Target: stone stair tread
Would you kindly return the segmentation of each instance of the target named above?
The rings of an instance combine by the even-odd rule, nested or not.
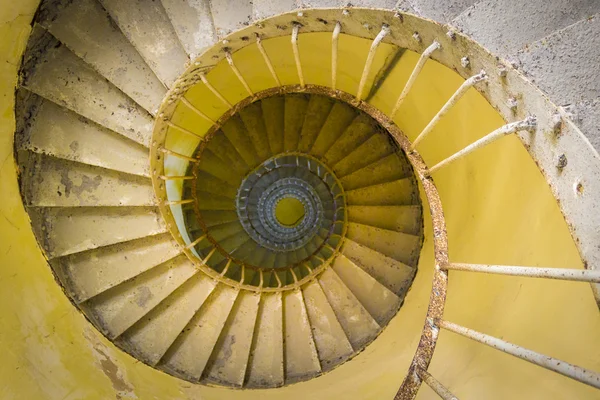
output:
[[[340,178],[340,181],[346,190],[354,190],[378,184],[382,184],[398,180],[407,177],[409,169],[401,161],[397,154],[390,154],[369,164],[368,165]]]
[[[357,298],[378,324],[385,325],[398,310],[401,304],[401,299],[371,276],[343,255],[339,255],[333,264],[332,267],[338,276]]]
[[[414,276],[416,269],[383,254],[366,246],[360,244],[351,240],[346,240],[341,251],[343,255],[374,278],[383,285],[394,293],[400,298],[404,297]]]
[[[276,293],[265,293],[261,297],[247,371],[245,385],[248,388],[262,388],[276,386],[280,386],[284,384],[284,362],[283,305],[281,292]]]
[[[284,13],[297,8],[297,4],[296,0],[281,0],[277,1],[263,0],[253,0],[252,5],[252,15],[255,20],[259,20],[279,14]]]
[[[19,132],[17,148],[43,154],[54,157],[145,177],[149,177],[148,154],[148,149],[140,144],[91,121],[67,109],[24,90],[17,95],[24,100],[18,102],[18,108],[23,113],[29,113],[27,128],[23,129]]]
[[[335,166],[337,162],[341,160],[351,153],[371,137],[375,129],[375,126],[371,118],[365,114],[362,113],[357,116],[346,130],[336,141],[330,148],[323,157],[323,159],[326,164]]]
[[[217,39],[215,29],[211,15],[210,4],[210,0],[187,0],[183,1],[175,0],[161,0],[166,12],[169,17],[174,29],[187,53],[192,60],[200,55],[203,51],[214,44]]]
[[[287,152],[296,150],[299,142],[305,115],[309,100],[308,101],[308,96],[300,94],[290,94],[285,97],[284,126],[284,148],[283,150]]]
[[[299,289],[292,291],[288,291],[283,294],[284,318],[284,325],[285,339],[284,344],[285,358],[285,383],[291,383],[306,379],[320,373],[321,369],[317,352],[315,346],[302,293]]]
[[[336,102],[333,106],[325,122],[322,126],[316,139],[310,151],[311,154],[317,157],[321,157],[325,155],[328,150],[343,133],[352,122],[356,115],[356,111],[353,110],[351,106],[338,102]]]
[[[376,335],[380,328],[377,323],[350,290],[342,281],[332,268],[328,268],[319,276],[318,281],[346,334],[354,349],[360,348],[375,338]]]
[[[58,158],[27,151],[19,151],[18,156],[20,167],[29,173],[21,183],[26,206],[41,207],[127,206],[150,206],[156,203],[151,181],[147,178]],[[39,185],[31,179],[34,175],[39,179],[43,179],[44,185]]]
[[[390,154],[394,155],[398,160],[394,169],[401,170],[405,170],[407,163],[402,161],[395,151],[387,135],[377,132],[351,151],[347,153],[332,166],[337,175],[342,179],[349,175],[378,162]]]
[[[108,336],[113,339],[119,336],[134,324],[197,272],[191,261],[185,255],[179,255],[129,280],[107,290],[83,303],[82,306],[88,316],[102,327]]]
[[[385,255],[408,265],[416,267],[416,262],[418,258],[422,240],[419,236],[402,233],[350,222],[348,225],[347,235],[349,239],[379,252]]]
[[[417,205],[403,205],[399,206],[393,205],[390,206],[386,205],[364,206],[360,205],[350,205],[348,208],[348,221],[373,226],[378,228],[417,235],[421,233],[423,228],[422,223],[421,207]]]
[[[525,2],[516,4],[510,0],[482,0],[475,3],[455,18],[452,23],[489,50],[503,57],[513,54],[533,42],[541,39],[554,32],[592,15],[600,11],[600,4],[594,0],[576,0],[568,2]],[[512,29],[505,29],[510,25]]]
[[[30,209],[30,214],[35,233],[45,250],[49,258],[54,258],[144,237],[166,232],[166,227],[156,207],[98,207],[75,207],[71,208],[55,207]],[[118,223],[130,228],[116,232],[112,228]]]
[[[152,365],[158,364],[162,358],[215,288],[216,283],[207,276],[199,273],[193,276],[153,309],[139,321],[118,338],[118,342],[124,347],[129,349],[140,358]]]
[[[117,0],[99,0],[128,39],[135,47],[158,77],[167,87],[171,87],[177,78],[182,74],[189,59],[179,40],[163,6],[160,1],[148,2],[144,0],[129,0],[124,2]]]
[[[142,273],[155,266],[163,263],[181,253],[181,249],[177,245],[170,234],[157,234],[101,247],[53,259],[51,262],[57,273],[68,288],[76,302],[82,302]]]
[[[153,121],[150,114],[115,86],[108,81],[38,25],[33,28],[31,39],[24,57],[22,77],[24,87],[34,93],[71,110],[111,130],[119,133],[145,146],[149,146],[152,132]]]
[[[347,203],[351,206],[355,205],[368,206],[396,206],[418,204],[418,192],[415,183],[410,177],[398,180],[374,185],[352,190],[346,192]]]
[[[303,288],[303,295],[311,327],[323,372],[325,372],[347,359],[353,352],[352,347],[330,304],[318,282],[312,281]]]
[[[62,8],[44,10],[52,16],[39,21],[48,31],[103,76],[152,114],[157,110],[166,92],[166,88],[149,67],[135,48],[115,25],[110,16],[102,6],[96,0],[82,0],[71,2],[65,2]],[[52,6],[54,2],[47,2]]]
[[[245,0],[210,0],[211,11],[217,36],[221,38],[236,30],[241,29],[248,25],[252,22],[252,2]]]
[[[261,295],[248,291],[241,291],[238,296],[219,338],[204,372],[203,382],[214,383],[241,388],[243,385],[251,347]]]
[[[189,380],[199,381],[225,325],[239,293],[237,289],[221,284],[216,287],[194,316],[185,327],[159,363],[159,367],[165,370],[179,375]]]

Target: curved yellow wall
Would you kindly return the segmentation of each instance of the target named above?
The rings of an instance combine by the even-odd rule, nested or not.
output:
[[[12,110],[17,68],[37,2],[32,0],[3,1],[0,10],[2,117],[0,143],[0,346],[4,356],[0,365],[0,397],[10,399],[330,399],[342,397],[356,399],[391,399],[400,384],[414,352],[423,322],[429,297],[433,257],[429,218],[426,214],[426,239],[416,280],[401,311],[373,344],[350,362],[315,380],[280,389],[265,391],[235,391],[197,386],[175,379],[142,364],[122,352],[100,335],[68,301],[53,277],[35,241],[19,196],[13,153],[14,114]],[[550,190],[516,137],[508,137],[437,173],[435,177],[447,216],[451,261],[582,268],[581,262]],[[600,316],[587,284],[451,272],[446,316],[449,320],[594,370],[600,370]],[[549,399],[600,398],[598,391],[448,332],[442,332],[430,372],[462,398],[495,398]],[[504,123],[475,90],[470,91],[423,143],[420,149],[427,163],[433,163]],[[395,121],[413,139],[462,81],[455,73],[433,62],[428,63]],[[300,45],[307,83],[328,84],[330,44],[328,35],[300,35]],[[365,41],[341,36],[339,88],[354,94],[369,44]],[[388,112],[418,57],[408,51],[371,103]],[[297,82],[288,37],[264,42],[283,83]],[[240,68],[255,91],[273,85],[257,51],[250,47],[233,56],[249,67]],[[208,75],[217,87],[231,74],[223,65]],[[222,89],[231,100],[243,97],[243,88],[232,85]],[[391,50],[389,46],[380,47],[373,70],[377,70]],[[418,398],[437,398],[427,387],[422,387]],[[181,114],[181,124],[194,123],[193,117]],[[195,95],[197,103],[203,94],[200,88]]]

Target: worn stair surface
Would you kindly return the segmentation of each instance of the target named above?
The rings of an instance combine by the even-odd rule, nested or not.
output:
[[[253,102],[229,118],[196,153],[200,161],[192,166],[182,188],[183,197],[194,201],[180,205],[189,247],[202,263],[223,277],[224,283],[200,271],[170,234],[158,208],[160,201],[152,190],[148,153],[154,116],[168,87],[175,81],[189,59],[219,36],[243,25],[252,15],[263,16],[271,13],[260,9],[260,3],[238,10],[240,21],[234,23],[225,3],[213,2],[211,29],[168,0],[145,8],[143,2],[50,1],[43,3],[26,53],[17,107],[21,116],[16,145],[21,173],[22,194],[37,235],[54,270],[73,300],[109,339],[144,362],[190,381],[237,387],[275,387],[316,377],[345,361],[371,343],[399,309],[415,275],[423,234],[422,210],[415,178],[405,156],[376,122],[350,105],[320,95],[294,94],[278,95]],[[285,199],[296,199],[296,209],[275,210]],[[154,51],[159,44],[169,43],[168,50]],[[205,10],[195,3],[187,6]]]
[[[369,116],[343,102],[322,95],[299,93],[280,94],[256,100],[232,115],[195,152],[182,185],[182,232],[197,260],[191,259],[169,232],[152,185],[148,156],[155,116],[166,93],[193,59],[226,35],[259,19],[298,8],[346,6],[346,1],[180,1],[49,0],[42,2],[24,59],[17,97],[17,150],[22,195],[38,239],[54,271],[75,303],[107,338],[143,362],[189,381],[241,388],[269,388],[306,380],[328,371],[352,357],[373,341],[401,306],[415,276],[423,239],[423,214],[416,179],[407,160],[384,129]],[[502,41],[487,34],[489,1],[452,1],[433,8],[430,1],[359,1],[355,6],[396,8],[455,24],[504,58],[521,60],[523,69],[538,80],[560,105],[577,104],[584,108],[578,122],[594,131],[589,119],[598,114],[598,81],[591,82],[583,98],[552,89],[558,84],[569,88],[578,75],[566,73],[572,64],[557,64],[552,72],[560,81],[546,75],[535,59],[552,55],[545,42],[575,41],[580,32],[593,32],[587,37],[598,42],[598,17],[599,1],[581,1],[582,7],[558,20],[539,19],[535,30],[510,30]],[[196,266],[198,260],[217,274],[209,276]]]

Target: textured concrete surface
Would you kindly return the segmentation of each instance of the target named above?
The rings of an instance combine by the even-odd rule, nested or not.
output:
[[[224,36],[238,29],[244,28],[252,22],[252,3],[247,0],[211,0],[211,7],[214,24],[217,35],[220,37]]]
[[[292,10],[299,7],[296,0],[280,0],[276,1],[270,0],[254,0],[253,3],[253,14],[252,14],[255,19],[261,19],[265,18]]]
[[[352,1],[346,0],[297,0],[296,3],[303,8],[320,8],[343,7],[364,7],[384,9],[392,9],[396,7],[398,0],[356,0]]]
[[[305,8],[319,8],[340,7],[346,4],[341,0],[300,0],[299,2],[302,7]]]
[[[365,7],[385,9],[392,9],[396,6],[397,0],[355,0],[353,1],[349,1],[343,2],[343,5],[347,5],[350,4],[355,7]]]
[[[40,27],[35,25],[32,35],[40,36],[40,41],[36,43],[31,40],[24,60],[23,77],[23,86],[36,94],[71,110],[109,129],[146,146],[150,143],[153,121],[152,116],[120,90],[105,79],[92,68],[63,45],[61,45]],[[41,60],[37,68],[31,69],[33,60]]]
[[[304,398],[308,392],[316,398],[390,398],[387,387],[396,386],[400,361],[386,362],[387,358],[397,357],[409,340],[397,341],[399,330],[418,318],[420,330],[422,317],[397,319],[396,330],[388,329],[377,342],[362,354],[362,360],[349,364],[353,370],[338,370],[309,384],[268,392],[220,392],[216,389],[184,385],[139,363],[119,352],[90,328],[84,319],[73,311],[53,279],[30,234],[28,222],[22,210],[11,160],[12,104],[7,104],[3,117],[0,151],[2,160],[8,161],[1,170],[4,196],[0,226],[6,251],[2,251],[2,303],[12,305],[3,311],[3,343],[10,349],[2,366],[3,390],[8,398],[115,398],[220,398]],[[455,215],[453,232],[459,232],[457,257],[473,256],[473,241],[481,241],[475,256],[490,255],[497,249],[509,248],[511,242],[503,243],[504,238],[518,244],[535,242],[520,253],[510,253],[507,262],[554,263],[561,266],[578,264],[578,255],[556,245],[568,242],[568,232],[556,239],[543,238],[564,229],[564,222],[556,210],[555,198],[535,198],[536,208],[531,208],[531,194],[537,193],[522,176],[539,177],[537,169],[522,169],[515,161],[515,154],[500,150],[497,154],[506,155],[505,164],[488,174],[494,178],[494,188],[499,187],[498,177],[509,177],[505,198],[482,193],[482,198],[496,200],[510,211],[497,213],[499,221],[463,216],[494,206],[473,203],[473,193],[481,193],[478,183],[489,189],[489,177],[472,174],[464,183],[472,192],[456,190],[457,180],[446,180],[446,195],[455,206],[448,215]],[[597,309],[586,308],[587,303],[568,302],[586,294],[578,287],[551,298],[539,309],[539,299],[549,292],[544,287],[534,292],[536,280],[497,281],[499,287],[491,286],[488,276],[474,282],[472,276],[454,280],[457,295],[448,306],[448,315],[469,326],[477,327],[482,315],[463,305],[472,303],[475,297],[485,310],[486,322],[501,317],[514,309],[517,317],[510,320],[527,328],[524,333],[506,331],[506,324],[485,325],[487,333],[516,338],[521,343],[545,351],[544,345],[559,352],[557,356],[584,362],[595,369],[597,361],[589,350],[598,331]],[[502,398],[519,396],[530,398],[546,390],[549,397],[588,397],[556,386],[561,378],[553,375],[532,375],[540,369],[517,360],[515,365],[496,363],[495,354],[503,361],[509,358],[499,352],[482,356],[453,342],[443,342],[449,350],[440,354],[438,368],[434,363],[432,373],[448,384],[454,384],[453,374],[458,374],[463,385],[474,382],[471,386],[450,386],[459,393],[473,393],[469,389],[480,384],[481,370],[493,370],[502,386],[488,395]],[[2,69],[15,77],[20,53],[8,60]],[[515,198],[527,205],[526,212],[509,220]],[[7,17],[11,32],[15,31],[24,18],[21,13]],[[412,305],[416,295],[425,300],[417,305],[422,310],[429,293],[412,290]],[[507,370],[518,385],[506,385],[503,374]],[[567,349],[555,345],[556,338],[574,344]],[[402,123],[423,123],[418,113]],[[430,270],[420,273],[421,285],[428,289],[426,277]],[[488,238],[479,223],[492,228]],[[529,383],[547,378],[547,384],[541,386]],[[530,325],[531,312],[536,312],[535,328]],[[452,359],[457,368],[447,369],[447,359]],[[571,354],[572,348],[582,348],[577,354]],[[20,42],[12,40],[10,50]],[[484,357],[490,364],[478,364]],[[477,174],[482,168],[469,168]],[[546,189],[546,183],[539,179],[541,187]],[[549,223],[550,215],[554,216],[554,225]],[[2,98],[12,99],[12,91],[7,95]],[[12,86],[7,78],[3,85]],[[15,51],[1,53],[13,56]],[[492,332],[497,328],[503,328],[502,332]],[[475,294],[472,288],[481,288]]]
[[[188,57],[174,30],[172,25],[161,3],[156,1],[150,2],[139,0],[120,1],[116,0],[102,0],[100,1],[124,34],[139,52],[159,78],[169,88],[184,70]]]
[[[400,0],[396,2],[395,8],[398,10],[414,14],[416,14],[416,12],[409,0]]]
[[[600,127],[597,122],[600,121],[600,97],[599,97],[590,101],[585,101],[579,102],[574,105],[574,117],[577,124],[597,151],[600,152]]]
[[[179,38],[185,49],[192,59],[202,52],[202,50],[211,45],[217,40],[210,9],[210,4],[208,0],[162,0],[163,5]]]
[[[478,2],[455,18],[452,24],[463,30],[467,34],[491,51],[503,56],[507,56],[519,50],[527,44],[540,39],[558,30],[600,11],[600,0],[539,1],[499,0],[485,0]]]
[[[600,81],[599,77],[600,51],[600,14],[596,14],[593,18],[585,19],[532,44],[515,55],[520,65],[519,68],[525,73],[527,77],[548,94],[553,101],[573,114],[573,118],[598,151],[600,147],[600,128],[597,122],[600,115]]]
[[[593,18],[587,19],[570,26],[528,46],[529,47],[517,54],[521,69],[542,89],[548,93],[553,99],[560,99],[560,105],[565,105],[583,100],[596,98],[600,96],[600,82],[598,78],[600,57],[600,13]]]
[[[443,23],[449,22],[455,17],[467,8],[474,4],[478,0],[451,0],[447,1],[431,0],[400,0],[397,5],[400,10],[410,12]]]
[[[60,41],[65,44],[78,56],[95,69],[103,76],[151,113],[157,109],[166,93],[166,89],[135,48],[127,39],[113,22],[108,14],[96,0],[80,0],[69,4],[58,10],[49,10],[54,16],[42,19],[43,13],[39,12],[40,17],[38,22]]]

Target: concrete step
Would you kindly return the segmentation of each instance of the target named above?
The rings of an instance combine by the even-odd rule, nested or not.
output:
[[[478,1],[476,0],[450,0],[446,1],[428,0],[399,0],[396,5],[397,9],[427,18],[428,18],[441,23],[445,23],[449,22],[463,11]]]
[[[283,137],[284,127],[285,98],[278,96],[267,98],[261,101],[261,105],[263,113],[263,116],[268,116],[265,120],[265,126],[269,140],[270,148],[273,154],[278,154],[282,152],[284,147]]]
[[[345,361],[353,352],[352,346],[349,341],[345,333],[320,285],[317,281],[312,281],[303,288],[303,295],[316,347],[318,352],[322,370],[324,372]]]
[[[252,2],[247,0],[211,0],[210,3],[216,33],[220,39],[234,31],[241,29],[249,25],[253,20],[253,9]]]
[[[410,266],[415,267],[418,259],[421,246],[421,239],[419,236],[393,231],[378,228],[351,222],[348,225],[347,237],[351,240]]]
[[[417,204],[419,196],[416,185],[412,179],[407,178],[352,190],[346,192],[347,202],[349,206],[400,206]]]
[[[598,76],[598,60],[600,60],[600,14],[595,14],[531,44],[514,55],[519,64],[519,69],[548,95],[557,105],[562,106],[573,115],[572,118],[597,150],[600,152],[600,83]],[[600,3],[595,3],[600,9]]]
[[[131,327],[197,272],[192,262],[184,255],[179,255],[155,267],[122,284],[108,290],[88,300],[81,305],[89,318],[96,322],[101,329],[112,339],[118,337]]]
[[[300,136],[300,140],[298,146],[298,151],[307,152],[310,150],[314,143],[333,106],[334,102],[329,98],[324,96],[312,95],[310,99],[305,113],[305,117]]]
[[[160,1],[130,0],[126,1],[114,0],[99,0],[125,35],[146,61],[159,78],[169,88],[183,72],[189,59],[173,28],[165,10]]]
[[[418,235],[422,230],[421,211],[421,207],[416,205],[400,206],[393,206],[378,205],[374,206],[348,205],[348,220],[360,224],[373,226],[378,228]]]
[[[389,156],[395,158],[396,162],[390,160],[390,166],[395,163],[395,167],[400,167],[401,172],[404,168],[401,166],[404,164],[397,154],[394,152],[394,148],[386,134],[382,134],[381,132],[377,132],[352,151],[345,154],[343,158],[333,165],[333,169],[339,178],[344,179],[365,168],[380,161],[385,159]],[[374,174],[371,179],[380,179],[380,174]],[[344,187],[351,190],[353,186]]]
[[[222,132],[223,131],[219,131],[211,138],[209,150],[226,165],[240,175],[245,176],[250,169],[236,148]]]
[[[350,125],[358,113],[350,106],[340,102],[336,102],[333,106],[325,122],[322,126],[316,139],[310,151],[311,154],[317,157],[321,157],[325,155],[328,150]]]
[[[22,129],[18,129],[16,148],[52,156],[63,159],[114,170],[149,178],[148,149],[140,144],[91,121],[65,108],[25,90],[21,89],[18,94],[16,111],[18,116],[23,115],[17,120],[25,120],[24,112],[28,114],[27,123]]]
[[[401,299],[358,266],[354,262],[343,255],[340,255],[333,264],[333,268],[336,273],[344,283],[348,287],[378,324],[383,326],[395,315],[401,304]]]
[[[327,165],[334,165],[359,147],[371,137],[375,134],[376,124],[370,116],[362,113],[355,117],[351,125],[346,130],[342,136],[338,138],[334,144],[329,149],[323,157],[323,162]]]
[[[147,206],[154,205],[156,201],[150,178],[132,175],[121,172],[23,150],[18,153],[19,166],[25,174],[20,186],[26,206],[41,207],[74,207],[97,206]]]
[[[346,240],[342,248],[342,254],[353,262],[380,283],[403,299],[412,281],[413,277],[416,272],[416,268],[411,267],[401,262],[351,240]]]
[[[245,163],[251,169],[259,165],[260,161],[260,158],[258,154],[243,122],[239,115],[234,115],[221,127],[221,131],[235,149]]]
[[[117,343],[126,348],[151,365],[157,364],[180,335],[190,321],[213,291],[216,285],[215,281],[203,274],[197,273],[185,282],[157,306],[153,309],[141,320],[130,328],[117,339]]]
[[[202,305],[199,310],[189,322],[159,363],[158,367],[192,380],[197,381],[201,378],[209,359],[226,324],[231,311],[239,293],[237,289],[221,284],[216,287],[208,298]]]
[[[166,93],[166,89],[135,48],[115,25],[110,16],[102,6],[95,0],[82,0],[70,2],[63,1],[64,5],[60,7],[54,7],[54,2],[49,2],[50,8],[38,14],[46,17],[37,21],[53,35],[98,72],[149,112],[154,114]]]
[[[197,171],[195,176],[198,182],[197,188],[203,192],[206,192],[227,197],[234,199],[236,196],[238,187],[233,186],[222,180],[208,173],[201,171]]]
[[[281,386],[284,382],[283,313],[282,294],[280,293],[264,293],[261,298],[254,333],[254,340],[251,348],[249,361],[246,376],[246,387],[251,388],[260,388],[276,386]]]
[[[24,57],[22,72],[22,86],[38,95],[65,107],[107,128],[146,146],[150,143],[152,132],[153,120],[150,114],[76,55],[40,26],[36,25],[33,30],[29,45]]]
[[[347,168],[342,169],[342,162],[336,170],[342,172],[337,176],[341,176],[340,180],[346,190],[351,190],[376,184],[383,183],[406,177],[409,169],[398,156],[390,151],[380,157],[374,157],[371,159],[366,159],[363,164],[356,165],[355,170],[349,160]],[[361,147],[372,144],[370,140]],[[375,147],[381,149],[380,145]],[[343,162],[350,157],[347,157]]]
[[[314,342],[306,308],[301,290],[287,291],[283,293],[284,337],[285,383],[287,384],[307,379],[320,373],[321,369],[319,359]]]
[[[256,102],[241,110],[240,110],[239,114],[246,128],[260,161],[261,162],[274,155],[271,150],[266,129],[265,122],[260,101]]]
[[[209,0],[161,0],[166,12],[169,17],[174,29],[187,53],[192,60],[198,56],[217,41],[216,33],[212,18]]]
[[[51,261],[53,266],[64,282],[68,282],[69,290],[76,302],[82,302],[124,282],[178,255],[181,251],[172,237],[169,233],[163,233],[84,251],[55,259]]]
[[[157,207],[99,207],[84,207],[64,208],[60,207],[38,208],[29,210],[35,232],[47,253],[49,258],[54,258],[112,245],[163,233],[168,231]],[[126,226],[129,228],[114,232],[114,226]]]
[[[225,385],[239,388],[243,386],[251,348],[261,295],[251,292],[242,290],[238,296],[207,364],[202,378],[203,382]]]
[[[275,1],[271,0],[253,0],[252,3],[253,6],[252,11],[252,17],[256,20],[267,18],[278,14],[285,13],[291,10],[297,9],[299,6],[297,0],[279,0]]]
[[[309,96],[300,94],[290,94],[285,97],[284,126],[284,151],[296,151],[297,149],[308,104],[309,100]]]
[[[201,160],[199,164],[198,170],[203,171],[212,175],[235,187],[239,187],[240,184],[243,177],[242,173],[240,173],[227,162],[220,158],[208,149],[206,149],[202,154]]]
[[[360,348],[374,339],[380,327],[352,292],[344,283],[337,274],[333,268],[328,268],[319,276],[318,281],[324,292],[337,318],[344,330],[353,348]],[[340,258],[337,258],[335,263],[341,263]]]
[[[592,15],[600,10],[600,3],[596,0],[574,0],[566,2],[556,1],[530,1],[524,2],[513,0],[482,0],[468,8],[453,20],[451,24],[462,30],[476,41],[491,51],[503,57],[507,57],[524,48],[531,43],[547,36],[556,31]]]

